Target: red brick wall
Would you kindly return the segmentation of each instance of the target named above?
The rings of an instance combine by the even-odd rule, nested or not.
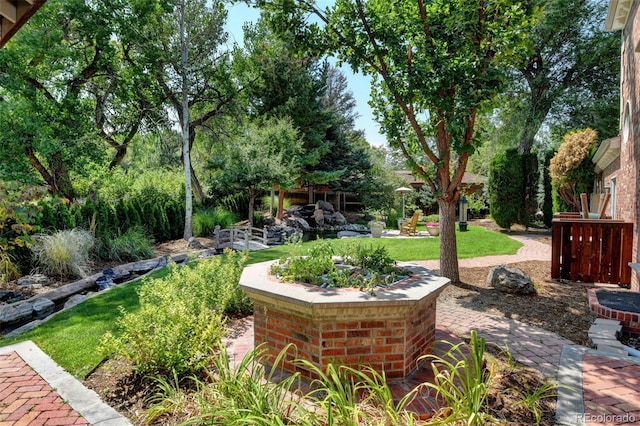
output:
[[[333,321],[329,320],[317,321],[297,316],[273,306],[262,304],[254,304],[255,345],[265,344],[269,354],[274,357],[285,347],[292,342],[297,346],[297,352],[289,351],[283,368],[289,372],[299,371],[303,376],[312,378],[311,372],[291,362],[296,358],[306,359],[319,367],[324,367],[332,362],[350,366],[356,368],[361,365],[368,365],[379,371],[383,370],[388,378],[404,378],[417,367],[418,359],[424,354],[427,347],[432,344],[435,338],[435,299],[417,305],[406,319],[371,319],[347,321]]]
[[[640,41],[640,25],[639,2],[634,2],[625,28],[623,32],[623,50],[621,68],[621,127],[624,119],[625,107],[629,101],[629,108],[631,123],[628,139],[624,137],[624,130],[621,128],[621,149],[619,165],[619,170],[614,170],[615,162],[604,171],[604,183],[610,183],[613,176],[617,179],[616,201],[615,210],[617,219],[635,223],[632,262],[638,262],[638,228],[637,223],[640,216],[640,188],[638,184],[638,167],[640,160],[640,106],[640,79],[635,78],[640,69],[639,54],[634,50]],[[631,288],[635,291],[640,291],[639,281],[635,272],[632,276]]]

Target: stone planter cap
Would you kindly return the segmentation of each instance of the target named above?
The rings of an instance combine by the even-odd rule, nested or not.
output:
[[[426,268],[411,263],[400,263],[399,266],[411,271],[413,276],[388,287],[375,289],[375,294],[355,288],[322,288],[314,285],[299,283],[283,283],[270,274],[270,266],[277,261],[269,261],[246,266],[240,278],[240,287],[250,294],[258,297],[265,296],[296,304],[330,307],[334,305],[345,306],[370,306],[409,305],[416,304],[428,297],[434,298],[450,283],[449,279],[438,275]]]

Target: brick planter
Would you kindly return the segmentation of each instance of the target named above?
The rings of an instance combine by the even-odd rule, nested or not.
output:
[[[383,370],[388,378],[403,379],[416,368],[419,357],[425,353],[435,337],[436,305],[437,297],[450,281],[422,267],[406,264],[401,266],[413,272],[411,277],[384,289],[378,289],[374,295],[355,289],[324,289],[311,285],[296,283],[282,283],[268,272],[273,261],[247,266],[240,279],[240,285],[248,294],[254,304],[254,318],[255,346],[265,344],[269,355],[276,355],[290,342],[298,347],[295,355],[292,350],[285,362],[284,369],[290,372],[298,371],[306,377],[312,377],[311,373],[292,362],[296,358],[308,360],[320,368],[331,362],[352,366],[369,365],[379,371]]]

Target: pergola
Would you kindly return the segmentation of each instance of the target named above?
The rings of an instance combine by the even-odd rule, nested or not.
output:
[[[47,1],[45,0],[0,0],[0,48],[4,46],[9,39],[19,30],[40,7]]]

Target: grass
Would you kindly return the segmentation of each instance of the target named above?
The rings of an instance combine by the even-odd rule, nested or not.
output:
[[[0,340],[0,346],[27,340],[32,340],[45,352],[70,373],[79,378],[84,378],[103,360],[96,349],[103,334],[113,329],[115,321],[119,314],[118,306],[122,306],[129,312],[134,311],[138,305],[137,290],[142,281],[135,281],[103,293],[59,314],[39,327],[13,338]],[[506,254],[514,254],[522,244],[504,235],[474,226],[469,226],[469,232],[457,232],[459,258],[467,258],[487,255]],[[402,261],[437,259],[439,255],[439,238],[421,238],[385,239],[361,239],[365,243],[376,245],[384,245],[392,258]],[[250,253],[248,263],[255,263],[270,260],[274,260],[289,254],[289,248],[285,246],[277,246],[269,249]],[[158,278],[167,274],[169,269],[165,268],[150,275],[149,278]],[[350,240],[333,240],[333,244],[346,244]],[[303,243],[309,246],[315,242]]]

